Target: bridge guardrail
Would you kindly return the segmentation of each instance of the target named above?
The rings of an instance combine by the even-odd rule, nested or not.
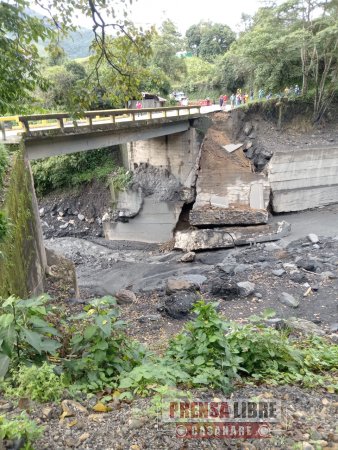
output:
[[[65,127],[71,127],[88,126],[91,130],[96,123],[100,124],[109,123],[115,123],[121,120],[134,122],[134,121],[164,117],[170,117],[200,113],[200,106],[193,105],[189,106],[178,106],[158,108],[126,109],[102,110],[86,111],[82,113],[80,117],[74,118],[68,113],[61,113],[39,114],[0,117],[0,126],[3,136],[3,140],[6,140],[6,134],[4,124],[6,122],[15,122],[20,126],[14,128],[19,128],[18,133],[22,130],[30,135],[33,128],[46,129],[59,129],[64,132]]]

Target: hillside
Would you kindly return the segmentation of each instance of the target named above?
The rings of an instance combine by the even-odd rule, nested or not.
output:
[[[60,40],[59,44],[65,51],[69,59],[83,58],[89,56],[89,48],[94,37],[92,29],[84,28],[80,27],[77,31],[71,32],[64,38]],[[39,52],[42,56],[45,56],[45,47],[48,45],[49,41],[39,42],[38,46]],[[26,12],[30,15],[35,17],[42,18],[43,16],[36,11],[28,8]]]

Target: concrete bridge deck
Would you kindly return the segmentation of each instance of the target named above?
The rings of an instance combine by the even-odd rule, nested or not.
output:
[[[43,114],[20,116],[4,117],[0,118],[2,142],[17,143],[23,138],[25,142],[27,158],[33,160],[53,156],[88,150],[158,137],[183,132],[189,129],[191,120],[199,117],[204,113],[219,110],[218,106],[205,107],[195,106],[173,106],[175,107],[156,108],[85,111],[80,118],[73,118],[67,113]],[[18,124],[9,130],[5,129],[5,122]]]

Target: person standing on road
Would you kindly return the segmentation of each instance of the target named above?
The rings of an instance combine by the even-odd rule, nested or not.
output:
[[[223,103],[223,95],[220,95],[219,100],[219,105],[222,109]]]
[[[142,109],[142,103],[141,101],[137,101],[136,106],[136,107],[138,110]],[[137,115],[139,118],[141,115],[140,111]]]
[[[233,92],[232,95],[230,97],[231,109],[234,109],[235,103],[235,98],[236,98]]]

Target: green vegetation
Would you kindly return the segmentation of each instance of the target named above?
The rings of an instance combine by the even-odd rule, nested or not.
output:
[[[34,365],[30,366],[20,366],[18,369],[11,372],[11,383],[5,383],[3,389],[5,396],[17,398],[29,398],[34,401],[42,403],[61,400],[60,399],[64,390],[63,378],[54,373],[54,367],[46,362],[39,366]]]
[[[125,323],[118,319],[118,311],[116,307],[116,300],[110,297],[91,300],[88,305],[84,307],[84,311],[76,316],[70,318],[71,323],[67,330],[70,337],[69,344],[70,350],[63,360],[67,379],[73,390],[83,390],[89,392],[103,390],[107,387],[116,387],[122,373],[131,371],[135,366],[141,363],[145,356],[145,352],[140,345],[136,345],[127,337],[123,331]]]
[[[43,427],[39,426],[32,420],[30,420],[25,412],[22,412],[20,415],[12,417],[10,419],[0,415],[0,439],[2,440],[6,439],[11,440],[23,440],[24,446],[19,448],[23,448],[26,450],[33,450],[34,448],[32,444],[42,435],[43,431]]]
[[[110,174],[117,170],[116,160],[114,157],[114,152],[110,149],[100,149],[93,151],[76,153],[68,155],[52,157],[39,161],[32,162],[32,168],[36,191],[40,196],[56,189],[77,186],[81,184],[90,182],[94,180],[106,180]],[[121,175],[126,172],[122,169],[118,170]]]
[[[39,255],[36,245],[36,229],[31,198],[32,186],[32,182],[30,174],[27,168],[23,156],[23,147],[11,157],[11,175],[4,191],[2,191],[2,212],[1,217],[2,229],[7,232],[6,236],[0,244],[0,271],[0,296],[6,298],[12,294],[24,297],[29,295],[29,286],[32,288],[41,281],[38,279],[30,279],[28,274],[36,272],[30,269],[35,266]]]
[[[8,166],[9,162],[8,153],[5,147],[1,144],[0,145],[0,188],[2,188],[3,187],[4,177],[6,173]]]
[[[61,346],[60,342],[51,338],[52,336],[57,337],[61,336],[57,329],[47,321],[53,316],[52,308],[47,305],[48,296],[41,296],[35,299],[25,300],[21,300],[12,296],[0,303],[0,377],[5,376],[9,368],[18,366],[23,360],[30,361],[44,361],[46,354],[54,354],[57,349]],[[22,376],[19,371],[18,380]]]
[[[228,392],[234,388],[236,382],[264,382],[270,384],[298,383],[307,387],[325,387],[330,393],[338,390],[336,378],[338,355],[338,346],[318,337],[312,337],[295,340],[286,333],[262,325],[264,317],[271,317],[271,311],[261,317],[253,317],[251,324],[243,326],[227,321],[216,312],[217,303],[197,302],[194,307],[195,319],[187,323],[183,331],[173,338],[161,358],[148,352],[139,344],[131,340],[125,333],[125,324],[120,320],[115,299],[108,297],[93,300],[76,316],[68,317],[47,305],[45,296],[36,299],[20,300],[12,297],[2,302],[0,329],[2,376],[7,375],[7,379],[1,386],[6,395],[26,396],[41,402],[60,398],[64,388],[74,397],[80,392],[103,392],[107,388],[122,391],[120,399],[131,399],[136,395],[149,395],[170,387],[185,389],[207,387]],[[58,326],[53,326],[49,321],[56,322],[53,318],[57,312]],[[55,367],[47,363],[47,356],[54,361]]]

